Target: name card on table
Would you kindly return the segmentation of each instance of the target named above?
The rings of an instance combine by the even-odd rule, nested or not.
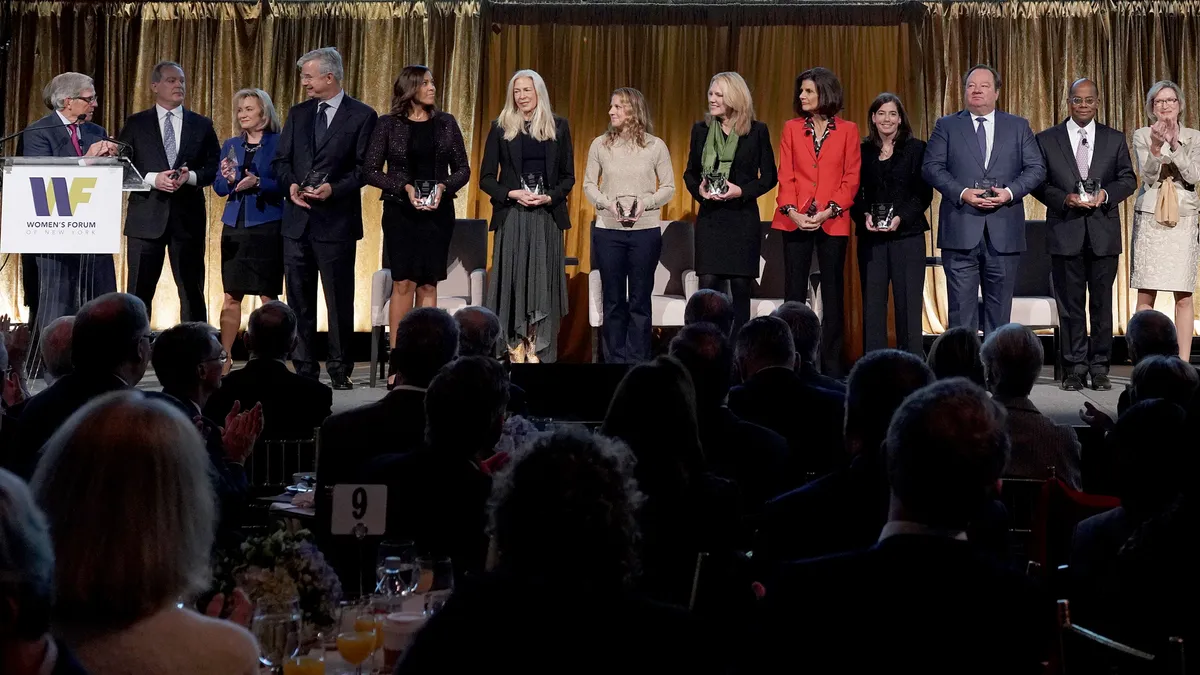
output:
[[[360,529],[363,536],[376,536],[385,534],[387,507],[387,485],[338,484],[333,486],[331,514],[331,533],[335,535],[358,534]]]

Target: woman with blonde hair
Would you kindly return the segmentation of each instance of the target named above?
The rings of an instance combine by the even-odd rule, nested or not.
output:
[[[272,166],[282,126],[270,96],[262,89],[248,88],[239,91],[233,96],[235,121],[240,134],[226,140],[221,149],[220,174],[213,184],[215,194],[228,198],[222,215],[221,264],[224,299],[220,315],[221,343],[227,354],[231,353],[241,322],[241,302],[246,295],[257,295],[263,303],[277,299],[283,288],[283,245],[281,226],[284,194]],[[223,371],[228,372],[233,364],[228,360]]]
[[[534,70],[520,70],[510,79],[507,102],[487,135],[480,175],[480,188],[490,196],[494,214],[489,229],[496,231],[486,305],[497,314],[510,355],[515,362],[553,362],[557,356],[557,335],[559,322],[567,310],[562,230],[571,228],[566,200],[575,182],[572,145],[567,121],[553,114],[543,78]]]
[[[750,318],[750,293],[753,281],[759,276],[761,228],[757,199],[773,188],[777,181],[777,169],[766,123],[755,120],[752,97],[745,80],[736,72],[723,72],[713,76],[708,91],[708,110],[704,119],[693,126],[688,162],[684,177],[687,188],[700,205],[695,224],[695,268],[702,288],[721,290],[728,285],[735,316],[733,333]]]
[[[240,626],[177,607],[208,588],[216,508],[205,445],[192,421],[165,402],[131,390],[102,395],[74,413],[47,442],[30,485],[51,526],[56,560],[55,632],[70,644],[89,673],[257,674],[259,649],[252,635]]]
[[[1141,186],[1136,198],[1131,251],[1131,269],[1130,286],[1137,289],[1137,311],[1153,308],[1158,291],[1172,291],[1175,299],[1175,317],[1180,357],[1186,361],[1190,355],[1194,324],[1193,294],[1200,257],[1200,230],[1197,217],[1200,207],[1195,187],[1200,179],[1200,131],[1182,126],[1180,116],[1185,106],[1182,91],[1176,83],[1164,80],[1155,83],[1146,95],[1145,112],[1152,125],[1137,129],[1133,135],[1133,147]]]
[[[652,135],[653,128],[648,106],[641,92],[631,88],[617,88],[612,94],[609,111],[610,127],[591,143],[584,179],[584,193],[598,211],[592,235],[594,256],[601,276],[603,292],[602,354],[605,363],[638,363],[650,359],[652,326],[651,299],[655,273],[662,247],[660,210],[675,195],[674,176],[669,150],[662,140]]]

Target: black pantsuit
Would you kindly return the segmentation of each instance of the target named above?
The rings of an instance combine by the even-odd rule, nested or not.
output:
[[[841,360],[844,337],[843,317],[844,313],[844,268],[849,237],[830,235],[822,229],[812,231],[797,230],[783,233],[786,288],[785,301],[807,302],[808,285],[814,248],[817,254],[820,277],[818,290],[821,295],[823,319],[821,323],[821,344],[820,355],[822,372],[837,377],[843,372]]]
[[[619,230],[593,226],[593,252],[601,278],[603,293],[602,355],[605,363],[638,363],[651,359],[652,295],[655,273],[662,249],[661,230],[657,227],[638,230]]]

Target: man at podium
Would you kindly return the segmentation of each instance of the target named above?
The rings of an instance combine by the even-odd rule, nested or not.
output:
[[[26,157],[94,157],[117,156],[117,146],[108,140],[104,129],[92,121],[98,98],[93,79],[81,73],[67,72],[54,77],[43,90],[44,103],[52,112],[29,125],[18,139],[17,154]],[[50,254],[33,254],[37,269],[37,307],[33,308],[35,315],[35,336],[39,336],[42,328],[58,317],[75,314],[81,305],[96,297],[116,290],[114,261],[111,254]]]

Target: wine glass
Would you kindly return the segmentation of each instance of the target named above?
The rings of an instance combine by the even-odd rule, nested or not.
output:
[[[301,616],[298,598],[292,597],[285,599],[275,599],[265,598],[259,601],[254,614],[251,627],[260,647],[260,662],[275,672],[279,672],[284,661],[296,655],[300,646]]]
[[[454,589],[454,576],[451,559],[442,557],[420,557],[416,560],[419,571],[419,579],[416,591],[425,594],[425,615],[432,615],[442,608]]]
[[[377,641],[377,637],[374,618],[370,617],[370,630],[361,630],[339,633],[337,637],[337,648],[342,658],[348,663],[356,667],[355,675],[363,675],[362,664],[370,658],[374,653]],[[356,619],[356,627],[360,622]]]

